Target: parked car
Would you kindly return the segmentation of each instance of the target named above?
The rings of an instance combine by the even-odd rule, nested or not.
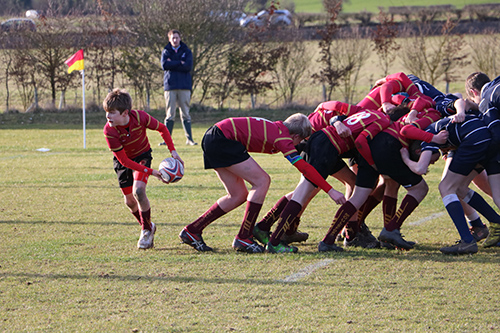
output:
[[[246,14],[240,11],[210,11],[209,15],[231,23],[232,24],[234,24],[239,25],[241,21],[245,18],[246,18]]]
[[[2,22],[0,26],[1,27],[1,31],[11,32],[18,31],[36,31],[36,26],[35,22],[31,19],[25,18],[13,18]]]
[[[35,10],[27,10],[25,16],[26,14],[26,18],[32,18],[36,19],[39,18],[39,13]]]
[[[275,10],[271,12],[268,10],[262,10],[256,14],[248,15],[240,20],[240,26],[245,27],[252,26],[261,27],[267,25],[277,26],[281,25],[284,26],[288,26],[293,24],[293,20],[292,15],[288,10]]]

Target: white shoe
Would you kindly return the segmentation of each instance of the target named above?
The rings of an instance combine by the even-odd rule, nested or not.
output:
[[[146,249],[153,248],[154,246],[154,235],[156,231],[156,225],[153,223],[151,223],[151,230],[141,230],[141,234],[137,245],[138,249]]]
[[[186,144],[187,145],[194,146],[199,144],[191,140],[187,139]]]

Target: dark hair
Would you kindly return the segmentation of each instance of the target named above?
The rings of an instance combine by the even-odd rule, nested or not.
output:
[[[403,116],[407,114],[410,110],[410,108],[408,107],[403,105],[399,105],[388,111],[387,114],[391,120],[392,121],[394,122],[401,118]]]
[[[468,96],[470,97],[469,90],[473,89],[479,91],[481,91],[482,87],[487,83],[491,81],[490,79],[485,73],[481,72],[474,72],[468,76],[465,83],[465,87],[467,95]]]
[[[120,114],[127,110],[131,111],[132,107],[132,99],[129,93],[125,89],[115,88],[107,95],[103,102],[103,109],[107,112],[114,110],[119,110]]]
[[[412,161],[418,162],[421,152],[421,145],[422,141],[420,140],[413,140],[410,144],[408,148],[409,152],[409,156]]]

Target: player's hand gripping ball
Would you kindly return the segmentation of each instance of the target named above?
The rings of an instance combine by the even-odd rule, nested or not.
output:
[[[184,172],[184,168],[180,161],[171,157],[165,159],[160,163],[159,167],[159,171],[161,175],[163,181],[168,184],[173,183],[178,181],[183,178]]]

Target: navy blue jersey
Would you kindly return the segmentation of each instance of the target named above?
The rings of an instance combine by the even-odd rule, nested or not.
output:
[[[436,152],[441,148],[456,148],[466,143],[472,146],[480,145],[491,142],[491,135],[485,123],[478,117],[471,115],[467,115],[463,123],[455,123],[451,122],[451,118],[447,117],[435,122],[427,127],[425,131],[436,134],[443,130],[448,131],[449,135],[447,142],[445,144],[441,145],[431,142],[430,143],[422,142],[422,150],[432,150]]]
[[[423,80],[412,74],[408,75],[408,76],[412,82],[416,85],[420,92],[429,97],[433,99],[436,104],[436,108],[440,113],[442,117],[446,117],[450,115],[456,114],[456,110],[454,106],[455,101],[459,99],[459,97],[455,95],[451,94],[444,94],[429,83]]]
[[[481,113],[482,119],[491,131],[493,140],[496,148],[500,143],[500,76],[483,86],[481,93],[481,101],[479,105],[479,110]]]
[[[408,77],[417,87],[420,91],[422,93],[425,95],[434,99],[437,97],[444,95],[444,94],[429,83],[412,74],[409,74]]]
[[[488,155],[490,154],[491,134],[487,127],[481,119],[471,115],[467,115],[464,123],[453,123],[450,118],[444,118],[430,125],[426,130],[434,134],[438,133],[442,130],[447,130],[449,134],[447,142],[443,145],[438,145],[434,143],[422,142],[422,151],[429,150],[436,152],[440,149],[448,148],[453,149],[453,157],[448,169],[455,173],[460,174],[465,176],[469,174],[479,165],[486,166],[493,156]]]

